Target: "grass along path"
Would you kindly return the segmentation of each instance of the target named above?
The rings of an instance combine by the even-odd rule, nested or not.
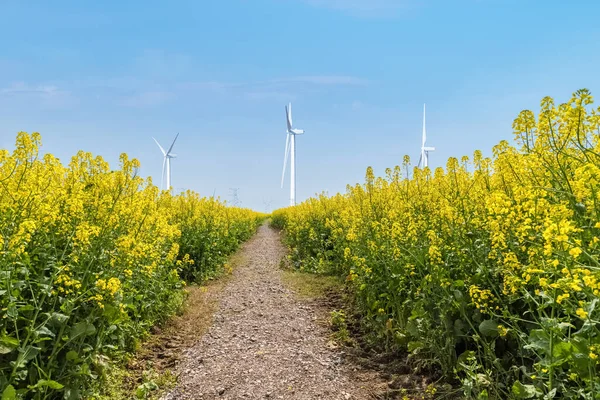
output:
[[[322,310],[316,310],[307,302],[300,299],[284,283],[279,264],[285,252],[278,233],[265,224],[259,228],[257,235],[243,246],[238,255],[241,260],[224,288],[217,295],[219,304],[210,328],[195,345],[184,351],[181,362],[177,368],[178,381],[176,386],[163,400],[186,399],[324,399],[375,399],[367,385],[358,378],[353,366],[345,363],[339,351],[331,346],[329,329],[323,324],[317,323]]]

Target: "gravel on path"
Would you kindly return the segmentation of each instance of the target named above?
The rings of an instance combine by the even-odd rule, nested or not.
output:
[[[213,324],[199,342],[184,352],[182,361],[178,368],[178,384],[162,400],[185,399],[270,399],[327,400],[370,399],[374,398],[353,372],[354,367],[346,363],[339,351],[328,347],[328,328],[317,322],[317,311],[311,305],[301,301],[283,284],[279,264],[286,253],[278,232],[265,224],[259,228],[257,235],[240,249],[242,262],[236,268],[230,280],[219,296],[219,307],[214,316]]]

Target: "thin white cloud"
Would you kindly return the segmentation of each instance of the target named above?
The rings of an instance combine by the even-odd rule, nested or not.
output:
[[[45,107],[67,108],[81,101],[85,102],[89,100],[115,104],[122,107],[141,108],[153,108],[181,99],[211,97],[218,96],[222,98],[236,97],[254,101],[291,101],[307,93],[313,93],[333,87],[347,87],[367,85],[369,81],[349,75],[304,75],[243,82],[211,81],[185,81],[178,79],[173,82],[170,76],[164,81],[133,76],[127,76],[108,78],[92,78],[61,82],[56,84],[32,84],[24,82],[15,82],[5,87],[0,87],[0,99],[9,100],[15,97],[26,101],[35,100]]]
[[[33,86],[24,82],[13,82],[10,86],[0,89],[1,94],[9,95],[30,94],[38,94],[47,96],[51,96],[56,95],[60,93],[59,89],[53,85],[41,85]]]
[[[207,81],[203,82],[189,82],[176,85],[172,90],[177,92],[206,93],[215,94],[225,96],[231,95],[240,96],[248,99],[257,101],[274,99],[281,100],[289,99],[290,100],[296,99],[298,95],[309,90],[314,91],[314,88],[334,86],[355,86],[368,84],[368,81],[356,77],[343,75],[316,75],[312,76],[302,76],[236,83],[232,82]]]
[[[77,101],[70,91],[62,89],[52,84],[39,84],[35,85],[24,82],[13,82],[8,86],[0,89],[0,99],[26,99],[27,101],[34,100],[46,107],[53,108],[66,108],[74,104]]]

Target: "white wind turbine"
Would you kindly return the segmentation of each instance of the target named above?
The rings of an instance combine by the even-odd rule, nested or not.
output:
[[[422,143],[421,150],[421,154],[418,166],[422,168],[428,167],[428,159],[430,151],[435,151],[435,147],[427,147],[426,144],[426,105],[424,104],[423,120]]]
[[[153,139],[156,143],[160,149],[164,156],[163,163],[161,179],[161,191],[163,188],[163,184],[165,176],[165,167],[166,169],[166,184],[167,190],[171,191],[171,159],[176,158],[176,154],[171,153],[175,143],[179,135],[178,132],[168,151],[165,150],[153,136]]]
[[[281,184],[282,189],[285,181],[284,180],[288,157],[290,158],[290,205],[293,206],[296,204],[296,178],[295,169],[296,165],[295,154],[295,139],[296,135],[304,134],[304,130],[293,128],[292,113],[292,107],[290,102],[286,109],[287,131],[285,152]]]

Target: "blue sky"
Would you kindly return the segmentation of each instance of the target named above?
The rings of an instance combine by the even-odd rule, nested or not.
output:
[[[400,163],[405,153],[418,161],[423,102],[427,103],[428,144],[437,148],[430,158],[430,166],[443,166],[448,156],[470,155],[477,148],[489,154],[492,146],[502,139],[511,139],[511,122],[522,108],[535,109],[546,94],[565,102],[576,89],[587,87],[595,94],[600,88],[600,24],[600,3],[594,0],[566,2],[561,0],[341,0],[101,1],[40,1],[0,0],[0,146],[12,149],[16,131],[41,132],[45,150],[67,161],[79,148],[99,154],[115,165],[122,151],[142,161],[141,175],[152,176],[159,185],[162,156],[150,137],[154,136],[165,146],[179,132],[173,164],[173,187],[229,199],[229,188],[236,187],[243,205],[261,210],[286,206],[290,190],[279,188],[285,141],[285,103],[292,101],[295,125],[308,133],[298,139],[298,200],[322,191],[344,191],[347,183],[361,182],[369,164],[381,175],[386,167]]]

